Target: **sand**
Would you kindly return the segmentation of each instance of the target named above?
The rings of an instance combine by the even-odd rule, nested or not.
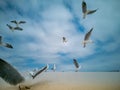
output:
[[[120,90],[120,72],[96,72],[98,73],[94,72],[47,72],[40,74],[38,77],[33,80],[32,79],[28,80],[24,83],[20,84],[22,85],[26,85],[31,87],[31,89],[29,90]],[[18,87],[19,86],[9,86],[11,85],[4,83],[6,82],[4,82],[0,84],[0,90],[19,90]],[[24,88],[23,90],[25,90]]]

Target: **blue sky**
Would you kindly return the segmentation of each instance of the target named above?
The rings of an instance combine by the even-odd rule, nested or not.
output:
[[[119,6],[120,0],[96,0],[98,1],[92,0],[85,0],[88,5],[88,9],[99,9],[95,14],[89,15],[84,20],[82,17],[82,11],[81,6],[82,0],[26,0],[0,0],[0,34],[3,38],[4,42],[8,42],[13,45],[14,49],[9,49],[4,47],[0,47],[0,58],[4,59],[15,67],[20,71],[31,70],[35,68],[40,68],[49,63],[51,68],[53,64],[57,64],[57,71],[74,71],[75,69],[73,62],[73,58],[77,59],[81,66],[82,66],[81,71],[103,71],[120,70],[120,39],[119,41],[120,35],[120,22],[119,18],[120,18]],[[15,31],[13,32],[9,30],[6,24],[15,25],[9,22],[12,20],[24,20],[28,23],[20,26],[25,30],[21,31]],[[85,33],[89,31],[93,26],[94,29],[92,33],[91,38],[94,42],[93,44],[88,44],[86,48],[83,48],[82,42],[84,38]],[[67,38],[68,42],[64,44],[62,40],[63,35]]]

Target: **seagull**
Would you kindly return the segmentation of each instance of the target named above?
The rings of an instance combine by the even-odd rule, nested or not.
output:
[[[80,68],[79,64],[76,59],[73,59],[73,62],[76,68],[76,71],[77,73]]]
[[[82,7],[83,17],[85,20],[86,15],[94,13],[99,9],[91,10],[87,10],[87,5],[85,1],[83,0],[82,3]]]
[[[12,48],[11,49],[14,47],[10,44],[8,43],[3,43],[2,40],[2,36],[0,36],[0,46],[4,46],[8,48]]]
[[[56,65],[54,63],[53,66],[52,70],[55,72],[56,68]]]
[[[0,77],[8,83],[12,85],[18,85],[19,84],[19,90],[22,90],[23,86],[20,85],[21,82],[22,84],[25,80],[25,79],[14,67],[4,60],[0,58]],[[47,67],[45,66],[44,68],[40,70],[33,76],[34,78],[39,74],[44,71],[44,69]],[[30,87],[26,86],[24,86],[24,88],[26,90],[26,89],[30,89]]]
[[[23,29],[20,27],[12,27],[11,25],[7,24],[8,28],[13,31],[16,30],[22,31]]]
[[[62,37],[63,41],[63,43],[66,43],[67,42],[66,37]]]
[[[18,28],[19,24],[23,24],[27,22],[25,21],[18,21],[14,20],[12,21],[11,22],[11,23],[15,23]]]
[[[47,69],[47,66],[44,67],[36,72],[37,73],[33,73],[33,75],[31,75],[33,79],[41,73]]]
[[[84,39],[83,44],[84,46],[83,47],[85,48],[87,43],[93,43],[93,41],[91,40],[89,40],[91,33],[93,29],[92,27],[89,32],[86,33]]]

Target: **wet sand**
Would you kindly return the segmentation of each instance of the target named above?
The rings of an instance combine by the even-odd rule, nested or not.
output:
[[[38,77],[33,80],[31,79],[27,81],[24,83],[22,84],[25,85],[30,86],[31,88],[31,90],[120,90],[120,72],[92,72],[94,73],[90,72],[47,72],[40,74]],[[18,87],[19,86],[10,86],[10,85],[5,83],[5,82],[1,83],[0,84],[0,90],[19,90]]]

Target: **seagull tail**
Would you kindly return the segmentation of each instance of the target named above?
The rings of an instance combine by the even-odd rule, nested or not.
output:
[[[86,47],[86,43],[84,43],[83,47],[85,48]]]
[[[86,46],[86,42],[84,41],[83,40],[82,44],[85,49]]]
[[[86,13],[84,14],[83,15],[83,19],[87,18],[86,17]]]

